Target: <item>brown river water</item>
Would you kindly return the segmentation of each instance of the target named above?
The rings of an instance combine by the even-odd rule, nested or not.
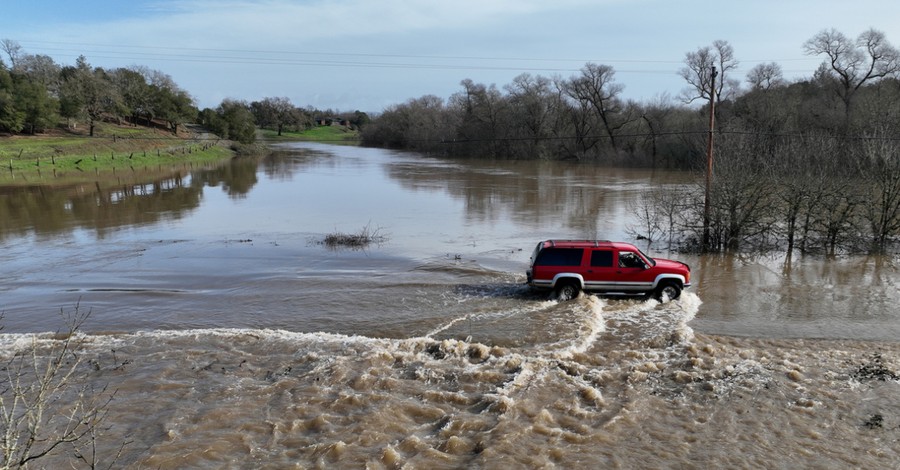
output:
[[[536,241],[552,238],[605,238],[632,241],[632,203],[647,188],[692,184],[690,174],[613,169],[555,162],[446,161],[384,150],[292,143],[261,160],[237,160],[220,167],[176,169],[146,181],[54,186],[52,179],[23,189],[0,188],[0,309],[3,313],[0,353],[5,358],[37,346],[59,344],[54,332],[65,326],[59,312],[91,311],[83,330],[78,381],[115,392],[98,441],[102,464],[125,442],[118,468],[900,468],[900,294],[897,256],[822,258],[684,255],[641,245],[650,254],[688,261],[694,271],[694,285],[676,302],[621,300],[586,295],[560,304],[523,286],[527,258]],[[320,243],[329,232],[357,233],[365,227],[385,238],[363,250],[331,249]],[[66,465],[72,453],[61,452],[36,462],[51,469]]]

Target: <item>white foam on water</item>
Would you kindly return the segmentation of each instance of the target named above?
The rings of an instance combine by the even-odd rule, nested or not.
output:
[[[505,347],[451,338],[382,338],[321,332],[296,332],[274,329],[204,329],[82,336],[86,358],[99,358],[103,370],[83,369],[98,381],[121,380],[126,390],[117,395],[114,419],[136,429],[149,425],[165,431],[161,440],[153,430],[139,436],[149,444],[134,463],[161,466],[191,454],[194,462],[206,462],[195,450],[209,440],[217,441],[213,463],[247,457],[230,446],[239,441],[252,448],[256,462],[352,467],[374,462],[414,467],[440,460],[449,467],[526,466],[603,467],[621,459],[622,465],[709,462],[740,467],[767,461],[765,448],[795,451],[827,442],[832,428],[817,426],[824,421],[860,444],[869,443],[866,433],[892,440],[898,420],[893,412],[898,381],[852,380],[852,372],[870,352],[858,345],[841,354],[842,345],[829,346],[695,335],[688,324],[699,308],[700,298],[689,292],[674,302],[608,300],[587,295],[566,303],[535,302],[531,319],[557,329],[570,325],[573,334],[558,342]],[[3,351],[30,347],[35,338],[48,346],[58,339],[48,333],[36,335],[0,334]],[[900,367],[895,348],[868,362],[894,372]],[[726,442],[739,451],[726,452],[702,443],[723,436],[738,436]],[[108,365],[109,348],[133,362],[119,369]],[[525,314],[523,309],[469,314],[496,316]],[[884,416],[884,428],[865,429],[862,423],[879,424],[875,416]],[[641,461],[645,455],[669,460]],[[868,456],[871,461],[885,463],[885,458]],[[437,328],[445,332],[454,319]]]
[[[17,353],[21,351],[35,347],[52,346],[59,343],[62,339],[60,334],[49,332],[44,332],[40,333],[14,333],[0,334],[0,352]],[[82,343],[93,343],[103,336],[89,335],[77,330],[69,339],[71,343],[75,344]]]
[[[563,347],[553,353],[553,357],[560,359],[570,359],[576,354],[583,353],[590,349],[594,344],[598,336],[606,330],[606,325],[603,311],[607,304],[605,300],[595,296],[588,296],[580,303],[576,304],[578,308],[583,309],[584,319],[584,326],[580,332],[579,336],[572,340],[566,341],[567,345],[556,344]]]
[[[688,342],[693,338],[693,331],[688,324],[695,316],[701,304],[699,297],[692,293],[684,293],[678,300],[661,303],[653,299],[642,302],[625,301],[611,306],[604,312],[610,322],[609,331],[611,336],[623,340],[628,340],[635,348],[643,345],[655,348],[660,348],[667,344],[678,344]]]
[[[548,300],[543,300],[525,303],[503,304],[497,306],[491,303],[489,308],[497,308],[497,311],[478,311],[479,306],[473,305],[473,311],[449,320],[433,328],[424,335],[427,339],[451,330],[454,326],[471,322],[475,323],[495,320],[528,316],[544,311],[556,305],[556,301]],[[475,296],[467,295],[456,297],[458,304],[469,304],[492,297],[483,294]],[[510,289],[507,285],[486,291],[490,294],[509,295]],[[521,289],[516,286],[516,290]]]
[[[494,312],[475,312],[466,314],[450,320],[434,328],[423,336],[430,338],[448,330],[458,324],[463,324],[467,322],[499,319],[530,315],[547,309],[556,304],[552,301],[540,301],[509,309],[505,309]]]

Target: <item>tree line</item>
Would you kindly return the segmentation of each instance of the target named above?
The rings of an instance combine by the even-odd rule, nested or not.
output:
[[[731,44],[722,40],[685,54],[684,65],[678,72],[687,85],[677,97],[664,94],[645,102],[623,99],[624,84],[617,82],[613,66],[588,62],[572,77],[521,74],[501,88],[464,79],[460,89],[446,100],[430,94],[385,109],[363,132],[364,144],[409,149],[444,155],[517,159],[560,159],[646,166],[693,168],[704,153],[704,138],[708,125],[708,103],[715,99],[717,132],[753,132],[765,134],[793,134],[814,131],[846,136],[863,134],[876,127],[900,127],[900,62],[897,51],[879,31],[869,30],[854,40],[835,30],[823,31],[803,45],[805,53],[827,59],[810,77],[790,82],[784,79],[781,66],[774,62],[755,65],[741,81],[733,74],[739,64]],[[711,89],[713,66],[717,74],[715,89]]]
[[[869,29],[853,39],[834,29],[825,29],[801,45],[806,54],[825,59],[810,77],[786,81],[777,62],[756,64],[742,80],[734,74],[739,64],[731,44],[722,40],[686,53],[678,73],[687,85],[677,97],[662,95],[645,103],[624,99],[613,66],[588,63],[570,78],[521,74],[503,88],[462,80],[462,89],[445,100],[431,94],[389,107],[362,131],[363,144],[415,150],[438,155],[481,158],[570,160],[620,165],[705,171],[708,139],[714,137],[714,167],[708,207],[703,183],[677,190],[650,191],[635,210],[641,221],[634,229],[635,235],[713,251],[729,251],[776,248],[830,253],[887,249],[900,235],[900,53],[879,30]],[[705,210],[709,207],[708,246],[701,246]],[[710,133],[710,109],[713,104],[715,129]]]
[[[15,40],[2,39],[0,45],[10,65],[0,58],[0,132],[33,134],[53,128],[63,119],[73,128],[79,122],[87,123],[89,134],[93,136],[96,123],[104,120],[153,127],[163,127],[176,135],[182,123],[197,122],[222,138],[249,144],[255,142],[257,126],[275,130],[280,135],[285,131],[300,131],[314,126],[316,117],[345,120],[355,126],[363,125],[369,118],[362,112],[344,113],[328,109],[320,110],[312,107],[300,108],[284,97],[270,97],[251,102],[226,98],[215,108],[198,109],[192,96],[165,73],[142,66],[107,69],[91,66],[83,55],[72,65],[60,65],[47,55],[25,53]]]
[[[303,108],[295,106],[288,97],[266,97],[261,100],[249,102],[242,100],[226,99],[215,109],[207,108],[199,112],[198,123],[220,136],[243,143],[253,143],[256,138],[256,128],[270,129],[276,132],[278,136],[282,136],[283,132],[298,132],[323,124],[319,121],[329,122],[337,121],[346,122],[348,126],[358,129],[368,122],[368,114],[357,110],[351,113],[337,111],[330,109],[321,110],[311,106]]]
[[[125,121],[148,126],[159,123],[176,134],[180,124],[194,120],[196,113],[192,97],[177,85],[170,76],[162,72],[139,66],[127,68],[106,69],[91,66],[83,55],[72,65],[58,65],[49,56],[24,53],[15,41],[4,39],[0,43],[10,62],[9,67],[0,59],[0,132],[35,134],[56,126],[60,119],[64,119],[73,127],[78,121],[87,122],[89,133],[93,137],[96,123],[104,120]]]

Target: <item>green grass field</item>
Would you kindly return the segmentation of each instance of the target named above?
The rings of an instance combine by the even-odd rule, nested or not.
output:
[[[48,175],[58,178],[77,179],[81,176],[88,178],[98,172],[163,166],[192,162],[196,163],[218,161],[232,156],[232,151],[220,142],[202,139],[186,134],[176,136],[168,132],[140,127],[123,126],[101,123],[96,128],[94,137],[74,132],[55,131],[46,135],[0,137],[0,183],[13,184]]]
[[[0,184],[13,185],[51,178],[60,183],[94,179],[100,172],[134,171],[141,168],[161,168],[174,165],[220,161],[234,155],[233,150],[213,137],[204,138],[184,132],[177,136],[162,130],[98,122],[93,138],[87,135],[86,129],[70,130],[56,130],[35,136],[20,135],[0,137]],[[275,130],[262,129],[258,132],[260,143],[286,141],[310,141],[352,145],[358,144],[359,132],[340,126],[320,126],[301,132],[284,132],[280,137]]]
[[[268,141],[309,141],[324,142],[346,144],[357,144],[359,140],[359,135],[358,131],[349,129],[341,126],[319,126],[300,132],[282,132],[282,136],[277,136],[277,131],[263,128],[260,132],[261,139]]]

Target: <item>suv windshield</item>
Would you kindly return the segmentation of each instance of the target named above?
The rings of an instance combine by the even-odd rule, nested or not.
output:
[[[640,254],[642,256],[649,262],[650,266],[656,266],[656,261],[651,257],[638,248],[636,248]]]

